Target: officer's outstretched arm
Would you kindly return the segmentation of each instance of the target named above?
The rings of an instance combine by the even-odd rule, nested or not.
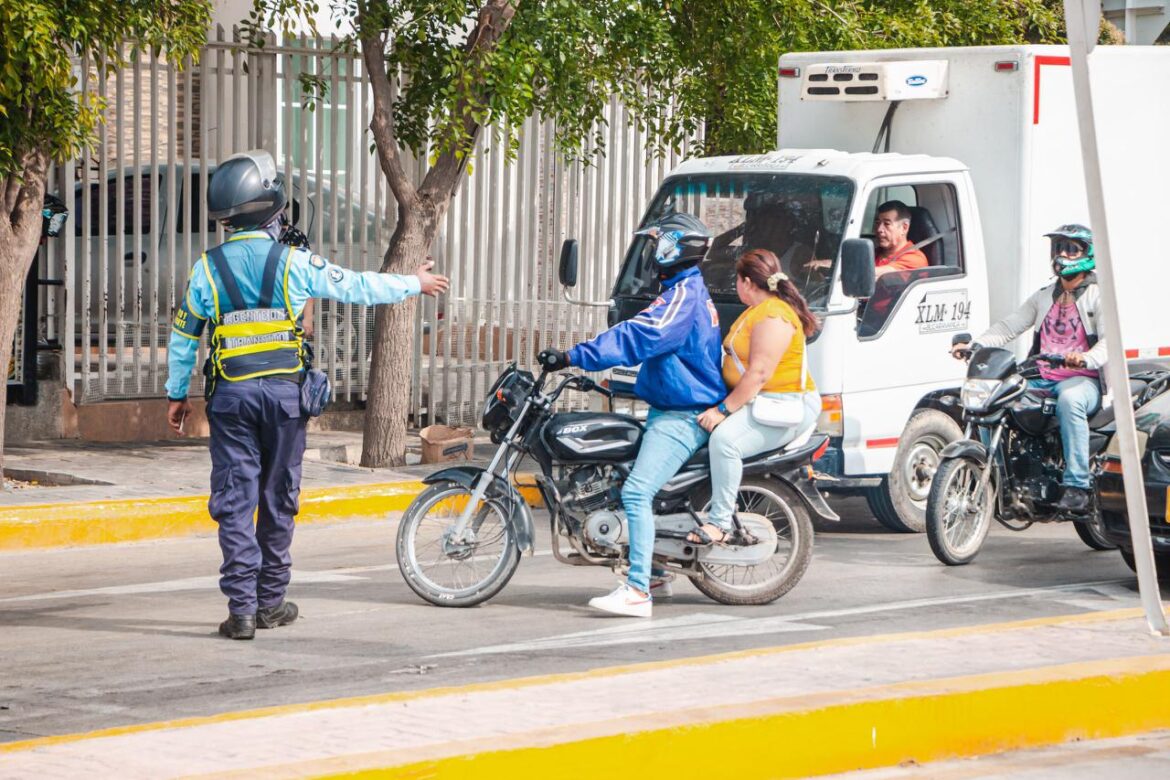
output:
[[[367,272],[357,272],[343,268],[318,255],[302,249],[294,249],[290,254],[288,288],[291,303],[295,311],[299,312],[308,298],[327,298],[346,303],[370,305],[398,303],[410,296],[420,294],[420,283],[416,276]]]

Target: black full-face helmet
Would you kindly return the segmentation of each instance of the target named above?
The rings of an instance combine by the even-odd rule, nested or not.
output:
[[[711,231],[696,217],[686,212],[672,212],[636,231],[634,235],[644,235],[656,241],[654,252],[654,262],[662,272],[669,274],[675,271],[698,263],[703,259],[712,240]]]
[[[210,218],[221,221],[231,230],[245,230],[265,226],[285,208],[287,201],[283,176],[277,173],[273,157],[266,151],[257,149],[231,156],[216,168],[206,191]]]

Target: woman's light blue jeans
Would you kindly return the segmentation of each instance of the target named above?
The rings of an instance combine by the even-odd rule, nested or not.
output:
[[[1029,380],[1029,387],[1051,393],[1057,398],[1056,413],[1059,423],[1065,463],[1062,485],[1090,490],[1092,486],[1089,467],[1089,432],[1088,419],[1101,405],[1101,392],[1099,382],[1091,377],[1079,376],[1060,381],[1040,379]]]
[[[634,466],[622,489],[622,500],[629,526],[629,571],[627,579],[629,586],[648,593],[655,536],[655,522],[652,503],[659,490],[673,477],[688,459],[707,442],[708,434],[697,422],[698,413],[651,409],[647,418],[639,452]]]
[[[712,500],[708,512],[708,522],[726,530],[732,529],[732,518],[743,473],[743,460],[757,454],[782,447],[815,422],[821,410],[821,400],[817,391],[802,393],[805,407],[805,417],[799,425],[787,427],[762,425],[751,417],[750,403],[739,409],[718,425],[711,436],[709,445],[712,491]],[[767,396],[780,397],[788,394],[760,393]]]

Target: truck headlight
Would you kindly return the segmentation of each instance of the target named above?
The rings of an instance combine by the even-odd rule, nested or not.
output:
[[[966,379],[961,389],[961,405],[968,410],[978,412],[986,410],[992,397],[1002,384],[1000,380],[990,379]]]

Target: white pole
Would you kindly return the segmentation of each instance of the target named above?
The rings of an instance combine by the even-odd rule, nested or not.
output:
[[[1132,45],[1137,44],[1137,10],[1135,4],[1135,0],[1125,0],[1124,31],[1126,45]]]
[[[1089,207],[1102,300],[1102,316],[1107,343],[1107,363],[1104,370],[1107,381],[1114,390],[1114,407],[1129,525],[1142,604],[1151,632],[1170,637],[1170,631],[1162,607],[1156,573],[1133,410],[1129,402],[1128,373],[1120,324],[1116,282],[1111,254],[1089,74],[1088,55],[1096,41],[1100,12],[1100,0],[1064,0],[1073,80]]]

